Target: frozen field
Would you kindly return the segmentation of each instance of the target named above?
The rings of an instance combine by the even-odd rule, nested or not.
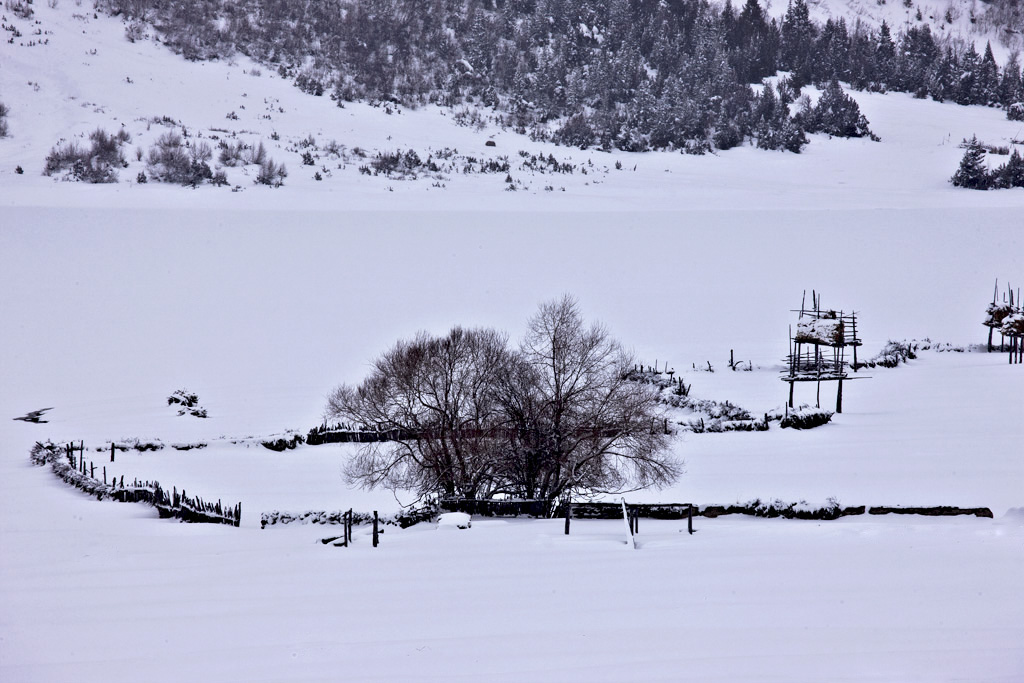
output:
[[[717,155],[600,153],[536,143],[505,130],[454,127],[448,111],[430,107],[386,117],[378,108],[304,96],[268,69],[255,76],[247,60],[187,63],[150,41],[127,43],[120,21],[76,13],[70,3],[34,4],[50,43],[29,48],[0,42],[0,87],[13,135],[0,141],[0,682],[160,681],[624,681],[1012,683],[1024,682],[1024,423],[1019,416],[1024,375],[1001,354],[935,353],[844,387],[844,412],[820,430],[681,435],[673,447],[686,472],[671,489],[630,493],[628,500],[730,505],[759,498],[809,504],[990,507],[994,519],[859,516],[823,523],[730,517],[699,519],[693,537],[677,522],[642,521],[637,551],[626,548],[622,521],[575,521],[568,538],[557,520],[476,520],[468,531],[388,527],[376,550],[361,527],[348,550],[318,543],[338,528],[300,525],[259,529],[260,512],[317,509],[393,512],[413,494],[349,490],[339,472],[352,446],[317,446],[274,454],[257,439],[319,425],[326,394],[340,382],[360,382],[377,353],[420,330],[442,335],[455,325],[497,327],[517,340],[538,303],[571,292],[587,320],[599,319],[646,364],[671,362],[699,398],[731,401],[759,415],[783,404],[787,388],[777,377],[804,290],[822,292],[824,307],[858,311],[864,358],[876,354],[888,339],[926,338],[966,345],[984,342],[982,322],[995,278],[1018,285],[1024,270],[1024,190],[961,192],[947,183],[971,134],[995,146],[1022,139],[1021,127],[995,109],[941,104],[898,94],[853,93],[882,142],[814,137],[801,156],[741,148]],[[160,521],[151,507],[93,501],[28,462],[32,444],[47,439],[84,441],[87,449],[126,439],[209,443],[203,450],[89,455],[113,475],[148,479],[244,507],[241,528]],[[505,192],[500,177],[453,175],[444,187],[365,176],[351,163],[319,182],[301,164],[294,143],[309,136],[371,151],[456,147],[465,155],[550,154],[590,171],[562,177],[523,176],[527,191]],[[267,149],[292,172],[280,190],[254,186],[248,168],[227,169],[238,190],[135,184],[142,162],[133,154],[164,133],[163,116],[206,136],[230,132]],[[45,154],[57,141],[123,127],[133,136],[121,183],[102,188],[42,177]],[[815,4],[815,13],[899,19],[902,8],[852,2]],[[209,419],[177,418],[165,398],[180,387],[196,391]],[[46,425],[11,419],[46,406]],[[728,372],[729,350],[756,370]],[[796,401],[814,404],[813,388],[804,386]],[[823,388],[822,405],[834,406],[834,388]]]
[[[924,353],[920,360],[849,385],[843,414],[818,431],[683,435],[676,446],[687,472],[671,490],[633,494],[629,499],[729,504],[757,497],[810,503],[990,506],[995,520],[857,517],[826,523],[728,518],[700,521],[692,538],[679,523],[642,521],[639,551],[627,550],[620,522],[576,522],[567,539],[559,521],[476,522],[469,531],[388,528],[375,551],[360,528],[352,549],[325,547],[316,541],[337,531],[315,526],[258,529],[259,512],[271,509],[397,509],[390,492],[352,492],[339,479],[346,446],[306,447],[280,454],[229,440],[312,427],[333,384],[362,378],[368,359],[399,337],[461,323],[501,326],[516,337],[539,299],[569,289],[645,360],[670,359],[703,398],[727,399],[760,413],[784,402],[786,386],[775,379],[794,305],[806,285],[825,290],[825,303],[860,310],[868,356],[889,337],[926,336],[960,342],[984,340],[981,316],[994,273],[1020,272],[1020,231],[1006,212],[979,212],[990,224],[971,227],[973,212],[709,212],[702,214],[305,214],[288,230],[289,214],[25,209],[0,231],[5,325],[0,462],[0,677],[5,681],[103,681],[196,678],[239,681],[422,680],[1019,681],[1024,673],[1024,608],[1018,579],[1024,560],[1021,437],[1015,406],[1024,383],[1002,355]],[[129,437],[211,441],[204,451],[120,454],[112,470],[244,504],[242,529],[161,521],[145,506],[95,502],[27,463],[28,449],[37,438],[84,439],[88,447]],[[793,268],[785,262],[787,240],[814,232],[835,259]],[[212,417],[189,422],[174,415],[164,398],[181,385],[195,390]],[[748,374],[725,370],[729,347],[759,367]],[[48,425],[16,423],[9,418],[52,405]],[[715,374],[692,370],[709,359]]]

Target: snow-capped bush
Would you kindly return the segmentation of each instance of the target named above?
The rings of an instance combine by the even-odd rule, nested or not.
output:
[[[290,438],[283,437],[272,440],[261,441],[261,444],[268,449],[277,452],[283,452],[284,450],[293,449],[305,442],[305,438],[299,434],[292,434]]]
[[[865,363],[869,367],[876,367],[895,368],[901,363],[905,363],[909,360],[913,360],[917,358],[913,345],[907,341],[900,342],[889,340],[878,355]]]
[[[284,164],[278,164],[268,157],[261,165],[255,183],[276,187],[282,186],[287,175],[287,171]]]
[[[115,167],[127,167],[127,162],[122,152],[123,144],[130,141],[130,135],[123,129],[112,135],[101,129],[97,129],[89,135],[91,143],[88,148],[82,147],[73,141],[61,143],[52,148],[46,159],[44,175],[50,176],[63,171],[65,179],[90,183],[113,183],[119,181]]]
[[[830,421],[834,412],[819,408],[805,408],[800,410],[790,412],[780,420],[780,427],[784,428],[805,429],[809,429],[826,424]]]
[[[198,396],[185,389],[179,389],[172,393],[167,399],[168,405],[176,405],[180,406],[177,413],[180,417],[188,413],[194,417],[207,418],[207,410],[198,404]]]
[[[177,132],[172,131],[162,134],[150,149],[147,160],[147,170],[150,178],[162,182],[196,186],[205,181],[212,181],[214,176],[208,162],[213,155],[208,143],[198,142],[190,146],[185,144]]]
[[[7,117],[9,113],[9,108],[2,102],[0,102],[0,138],[8,137],[9,131]]]

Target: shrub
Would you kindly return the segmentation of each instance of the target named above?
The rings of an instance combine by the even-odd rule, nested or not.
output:
[[[185,389],[180,389],[173,392],[167,399],[168,405],[179,405],[178,416],[189,414],[195,417],[203,418],[207,418],[207,410],[199,405],[199,400],[197,395]]]
[[[245,164],[245,153],[248,148],[243,142],[239,141],[233,144],[228,142],[221,142],[219,146],[221,151],[218,156],[219,163],[224,166],[233,167]]]
[[[213,173],[207,162],[212,156],[212,150],[206,142],[198,142],[189,147],[184,144],[180,135],[173,131],[162,134],[149,152],[147,167],[151,178],[163,182],[175,183],[195,187],[205,181],[212,181]]]
[[[44,175],[50,176],[59,172],[66,172],[67,179],[91,183],[113,183],[119,180],[114,166],[126,167],[127,163],[122,153],[123,143],[130,141],[130,137],[123,129],[113,136],[100,128],[89,135],[91,144],[88,148],[80,147],[76,142],[68,142],[52,148],[46,159]]]
[[[190,173],[191,162],[180,135],[176,132],[170,131],[162,134],[150,149],[147,162],[150,177],[161,182],[186,183]]]
[[[6,8],[21,19],[28,20],[34,16],[34,10],[32,7],[32,0],[7,0],[5,3]]]
[[[268,440],[260,442],[264,447],[273,451],[282,452],[287,449],[293,449],[305,442],[305,438],[299,434],[294,434],[289,438],[279,438],[275,440]]]
[[[834,412],[818,408],[806,408],[795,412],[791,412],[780,421],[780,427],[784,428],[805,429],[809,429],[829,423]]]
[[[277,165],[272,159],[268,158],[260,165],[260,169],[255,182],[257,183],[274,187],[279,187],[283,185],[284,180],[287,176],[287,171],[284,164]]]
[[[262,166],[266,163],[268,156],[264,145],[261,141],[255,150],[251,150],[247,160],[248,164],[254,164]]]
[[[9,133],[7,118],[10,109],[2,102],[0,102],[0,138],[7,137]]]

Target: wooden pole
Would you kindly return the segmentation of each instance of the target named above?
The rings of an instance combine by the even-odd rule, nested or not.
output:
[[[571,506],[571,504],[567,498],[565,505],[566,507],[565,512],[564,535],[570,535]]]
[[[843,380],[840,378],[838,381],[837,399],[836,408],[836,412],[840,414],[842,413],[843,384]]]
[[[692,535],[694,533],[693,524],[693,505],[691,504],[688,509],[688,533]]]
[[[115,446],[113,442],[112,441],[111,446],[110,462],[115,462]]]
[[[373,533],[372,544],[375,549],[378,545],[379,540],[378,536],[379,534],[378,527],[378,515],[377,511],[374,511],[373,524]]]

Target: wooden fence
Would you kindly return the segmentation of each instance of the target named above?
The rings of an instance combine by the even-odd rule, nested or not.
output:
[[[192,523],[216,523],[240,527],[241,513],[241,503],[231,506],[224,506],[219,499],[215,504],[197,497],[188,498],[183,489],[179,495],[175,486],[170,494],[156,482],[134,480],[126,485],[123,474],[119,481],[115,476],[109,480],[106,466],[102,464],[98,470],[94,462],[86,460],[84,442],[76,446],[73,442],[58,446],[49,442],[45,444],[37,442],[31,451],[31,460],[38,465],[50,464],[53,472],[65,482],[102,500],[105,496],[120,502],[141,502],[156,506],[160,518],[175,518]]]

